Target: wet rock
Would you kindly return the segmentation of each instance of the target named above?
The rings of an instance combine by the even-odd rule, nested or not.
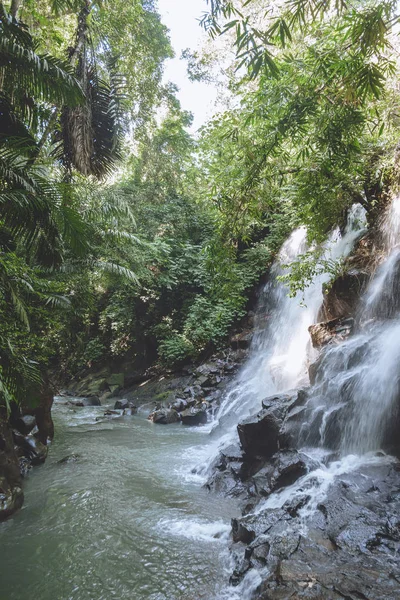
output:
[[[178,414],[175,410],[163,408],[155,411],[151,413],[148,417],[148,419],[157,424],[169,424],[178,422],[180,419]]]
[[[205,408],[201,407],[191,407],[180,413],[181,418],[183,425],[199,425],[207,423],[207,413]]]
[[[358,269],[351,269],[346,273],[336,278],[330,286],[323,298],[323,304],[318,315],[319,321],[328,321],[354,315],[359,305],[362,294],[369,280],[370,275],[367,271]]]
[[[75,463],[79,461],[81,457],[80,456],[79,454],[70,454],[57,461],[57,464],[64,464]]]
[[[22,507],[24,496],[21,487],[17,486],[11,486],[5,477],[0,476],[0,520],[1,522],[9,517],[15,512]]]
[[[62,397],[73,397],[74,395],[75,394],[71,391],[67,389],[62,389],[59,393],[58,395]]]
[[[273,413],[267,410],[263,410],[255,416],[247,418],[238,425],[238,432],[241,445],[245,455],[257,457],[255,456],[271,457],[278,449],[278,443],[280,424]]]
[[[137,414],[138,410],[136,406],[132,406],[131,408],[125,409],[123,411],[123,416],[132,416]]]
[[[280,508],[266,508],[258,513],[235,519],[232,523],[233,541],[238,543],[242,562],[246,557],[250,562],[250,567],[264,568],[264,579],[257,593],[257,600],[283,600],[299,598],[321,600],[365,599],[370,600],[393,600],[399,596],[400,580],[398,576],[400,560],[400,470],[397,463],[386,459],[382,455],[382,460],[362,466],[335,479],[325,492],[317,506],[309,504],[313,501],[313,485],[317,485],[318,478],[298,488],[297,492]],[[241,561],[237,559],[234,576],[236,583],[240,582],[249,569],[239,567]],[[292,464],[294,457],[287,453],[274,460],[283,464],[287,459]],[[304,536],[305,524],[308,532]],[[243,543],[248,546],[243,550]]]
[[[293,484],[301,477],[317,466],[316,462],[309,459],[306,455],[295,450],[284,450],[277,453],[268,465],[259,471],[253,478],[261,495],[267,496],[271,493]]]
[[[78,399],[70,400],[66,404],[78,407],[102,406],[100,400],[98,396],[87,396],[89,397],[76,398]]]
[[[35,416],[31,415],[25,415],[13,420],[12,419],[12,424],[13,428],[17,430],[20,434],[26,435],[30,433],[35,428],[36,424],[36,420]]]
[[[43,444],[37,439],[33,435],[24,436],[18,432],[17,433],[14,429],[13,434],[14,442],[18,449],[17,452],[19,456],[23,456],[30,460],[32,465],[38,465],[44,463],[47,457],[48,450],[47,446]]]
[[[269,458],[279,450],[279,434],[285,418],[289,410],[305,402],[306,397],[303,389],[302,390],[274,396],[265,399],[262,403],[264,409],[255,415],[244,420],[238,426],[238,432],[241,445],[245,454],[250,457],[263,456],[261,457]]]
[[[338,318],[333,320],[312,325],[308,328],[314,348],[320,348],[334,342],[337,343],[346,340],[354,331],[355,322],[353,318],[349,317],[347,318]]]
[[[174,403],[170,405],[170,408],[176,411],[177,412],[181,412],[187,409],[189,405],[189,404],[188,400],[184,399],[177,398]],[[193,402],[195,402],[194,400],[193,398]]]
[[[114,410],[119,410],[136,409],[135,405],[130,401],[126,399],[120,399],[122,400],[117,400],[114,405]]]
[[[99,397],[95,395],[91,396],[90,396],[82,398],[82,402],[84,407],[93,406],[101,406],[101,403]]]
[[[20,459],[19,457],[19,464],[21,476],[23,478],[27,477],[32,467],[30,460],[25,457],[21,457]]]
[[[197,384],[201,387],[206,387],[210,386],[212,382],[210,376],[208,375],[200,375],[196,381]]]

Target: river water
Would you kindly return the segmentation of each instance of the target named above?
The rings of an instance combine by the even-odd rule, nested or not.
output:
[[[121,600],[193,600],[230,599],[235,597],[228,588],[230,567],[228,549],[230,518],[238,512],[232,501],[212,496],[201,488],[201,479],[191,474],[192,467],[203,459],[203,452],[210,451],[203,428],[187,428],[178,425],[158,426],[147,421],[144,414],[97,422],[106,407],[72,408],[65,406],[65,399],[57,398],[54,411],[56,436],[45,465],[34,469],[24,483],[25,501],[24,508],[11,519],[0,526],[0,600],[107,600],[114,598]],[[57,462],[72,454],[79,455],[76,462]]]

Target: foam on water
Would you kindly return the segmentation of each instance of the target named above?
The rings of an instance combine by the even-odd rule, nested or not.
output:
[[[172,535],[202,542],[227,542],[229,538],[231,528],[230,525],[221,521],[209,522],[198,522],[191,519],[189,520],[180,520],[172,521],[168,520],[160,520],[157,525],[157,530],[163,535]]]

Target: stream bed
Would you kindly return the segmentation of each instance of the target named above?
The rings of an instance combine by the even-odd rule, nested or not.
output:
[[[144,414],[96,422],[106,407],[73,408],[65,405],[66,398],[56,398],[53,416],[56,428],[56,437],[45,464],[34,469],[24,483],[25,502],[22,510],[0,526],[1,559],[0,564],[0,600],[107,600],[114,598],[121,600],[199,600],[230,599],[234,597],[228,585],[230,571],[229,546],[230,518],[239,512],[232,500],[217,497],[202,489],[199,477],[191,474],[192,468],[204,459],[209,450],[206,428],[186,428],[179,425],[157,426],[147,421]],[[71,455],[76,455],[76,459],[59,462]]]

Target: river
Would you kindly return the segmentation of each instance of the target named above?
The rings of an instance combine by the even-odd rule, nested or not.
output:
[[[25,502],[23,509],[1,526],[0,600],[107,600],[114,598],[121,600],[194,600],[231,599],[233,591],[228,589],[230,567],[228,545],[231,517],[238,513],[233,501],[213,496],[201,488],[199,477],[191,474],[192,467],[202,461],[209,450],[205,428],[186,428],[180,425],[158,426],[147,421],[144,414],[97,422],[106,407],[74,408],[65,406],[65,398],[56,398],[54,414],[56,437],[45,464],[33,470],[24,483]],[[58,462],[71,454],[77,455],[77,461]]]

